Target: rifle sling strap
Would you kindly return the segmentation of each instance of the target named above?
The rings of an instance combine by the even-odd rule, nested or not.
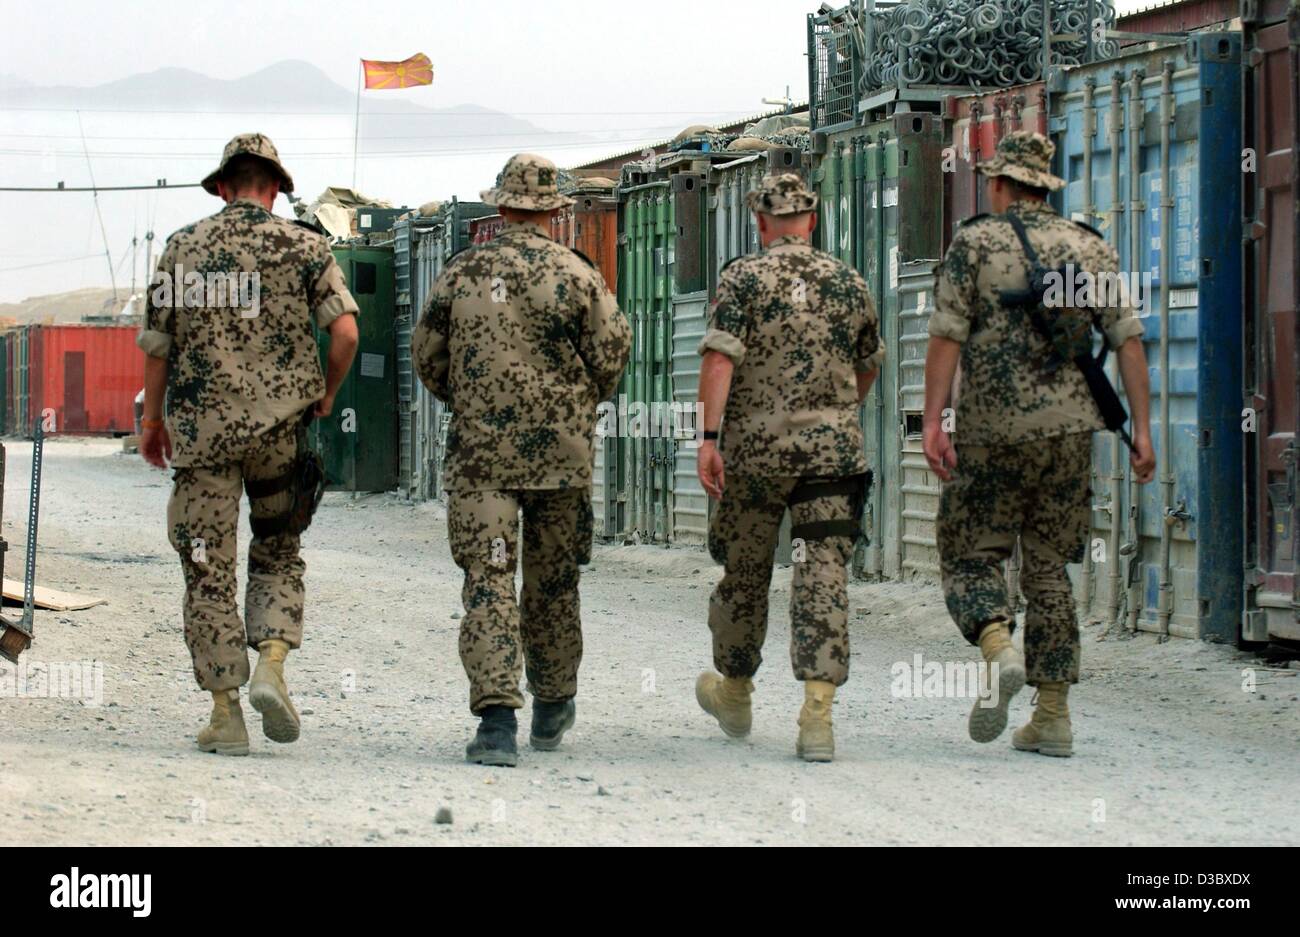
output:
[[[1040,267],[1040,260],[1029,239],[1022,219],[1015,212],[1006,212],[1005,217],[1015,231],[1030,266],[1030,279],[1032,280],[1034,270]],[[1030,318],[1035,329],[1048,344],[1049,349],[1055,353],[1056,347],[1049,328],[1043,316],[1041,304],[1035,304],[1031,310]],[[1101,335],[1101,351],[1096,360],[1099,365],[1103,364],[1111,347],[1107,334],[1098,319],[1096,310],[1090,308],[1089,312],[1093,325]]]

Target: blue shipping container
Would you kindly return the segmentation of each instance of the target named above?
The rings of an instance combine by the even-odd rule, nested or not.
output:
[[[1191,36],[1185,43],[1137,53],[1113,60],[1064,70],[1051,85],[1051,133],[1056,144],[1058,172],[1070,183],[1056,198],[1062,213],[1098,227],[1119,253],[1121,271],[1149,279],[1141,313],[1152,391],[1151,429],[1158,460],[1156,479],[1144,487],[1132,483],[1125,446],[1111,433],[1098,433],[1094,447],[1092,548],[1075,581],[1080,606],[1085,616],[1138,629],[1234,643],[1240,632],[1242,443],[1240,390],[1242,350],[1240,173],[1241,169],[1241,36],[1227,32]]]

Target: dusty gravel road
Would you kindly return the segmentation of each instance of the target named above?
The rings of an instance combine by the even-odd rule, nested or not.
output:
[[[0,842],[84,844],[757,843],[786,844],[1300,844],[1300,670],[1263,670],[1257,658],[1229,648],[1143,636],[1100,640],[1100,627],[1085,629],[1085,680],[1072,696],[1077,756],[1067,760],[1014,752],[1007,737],[980,747],[964,735],[968,700],[891,696],[892,664],[970,659],[932,586],[853,584],[853,670],[835,708],[838,761],[829,765],[804,765],[792,756],[800,688],[790,676],[786,647],[789,570],[776,575],[768,660],[756,681],[755,729],[748,742],[728,742],[693,702],[693,680],[710,659],[704,604],[717,570],[699,550],[599,547],[582,584],[586,645],[576,726],[555,754],[522,749],[516,770],[465,765],[462,749],[473,727],[456,650],[460,578],[449,557],[441,507],[408,505],[386,496],[329,496],[304,543],[309,576],[305,649],[289,658],[289,682],[303,716],[303,739],[287,747],[268,742],[250,708],[253,754],[240,760],[200,754],[191,739],[206,718],[209,699],[193,685],[180,629],[181,571],[165,539],[163,516],[169,481],[112,441],[68,439],[48,444],[38,570],[42,585],[105,596],[109,603],[80,613],[38,612],[36,642],[24,662],[99,661],[103,669],[102,706],[67,698],[0,697],[0,796],[5,806]],[[9,440],[4,526],[11,576],[20,568],[31,444]],[[1015,725],[1029,713],[1027,692],[1013,704]],[[1243,671],[1254,667],[1256,692],[1243,692]],[[451,824],[434,822],[441,807],[451,809]]]

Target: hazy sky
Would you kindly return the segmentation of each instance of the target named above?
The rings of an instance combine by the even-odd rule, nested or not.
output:
[[[812,0],[658,0],[652,3],[504,0],[483,3],[395,0],[363,4],[262,0],[146,0],[108,3],[79,0],[3,1],[4,28],[0,33],[0,74],[43,85],[89,86],[168,66],[184,67],[218,78],[236,78],[283,59],[306,59],[348,90],[355,88],[359,58],[398,59],[423,51],[435,62],[433,86],[397,92],[432,108],[471,103],[520,116],[549,131],[599,130],[623,143],[556,149],[551,155],[563,165],[666,137],[684,126],[769,110],[762,97],[807,98],[806,15],[818,5]],[[186,120],[98,113],[84,115],[86,135],[124,134],[130,143],[93,143],[91,151],[144,150],[150,158],[104,158],[93,165],[98,185],[133,184],[164,176],[173,182],[196,181],[216,163],[222,139],[246,129],[337,141],[338,150],[350,150],[351,115],[304,123],[236,115]],[[39,267],[29,265],[103,251],[90,194],[0,195],[0,300],[109,283],[103,258]],[[362,161],[358,179],[361,190],[402,205],[449,197],[476,198],[508,153],[434,161]],[[129,245],[131,233],[152,220],[160,236],[220,206],[197,190],[163,194],[104,194],[99,198],[115,263]],[[58,151],[77,149],[75,115],[6,110],[0,98],[0,147],[39,146],[45,134]],[[0,154],[0,185],[88,184],[85,160]],[[352,162],[301,159],[295,165],[292,142],[280,148],[298,183],[298,194],[309,199],[327,184],[348,184]],[[268,89],[267,110],[275,110],[274,89]]]

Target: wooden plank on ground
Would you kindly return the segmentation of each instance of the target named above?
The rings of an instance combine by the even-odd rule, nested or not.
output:
[[[102,604],[107,604],[107,599],[84,595],[48,588],[37,585],[34,589],[34,603],[37,608],[58,611],[82,610]],[[3,583],[3,598],[22,602],[24,598],[24,589],[21,581],[4,578]]]

